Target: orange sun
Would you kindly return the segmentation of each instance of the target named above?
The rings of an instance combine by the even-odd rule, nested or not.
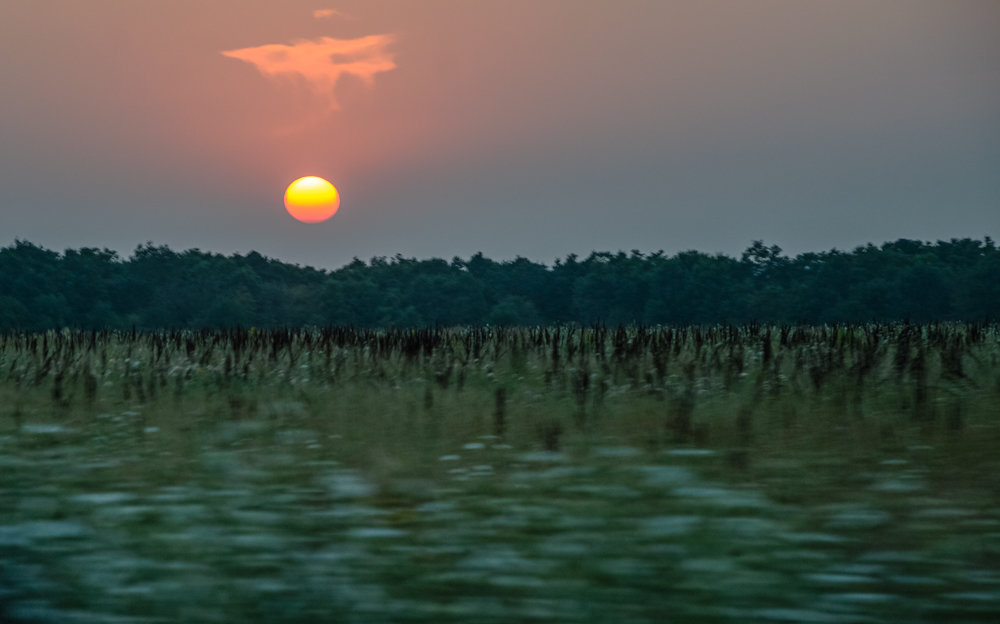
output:
[[[329,182],[321,177],[313,176],[306,176],[293,181],[287,188],[284,195],[284,205],[289,214],[296,219],[305,223],[317,223],[327,220],[337,212],[340,204],[340,195],[336,188]]]

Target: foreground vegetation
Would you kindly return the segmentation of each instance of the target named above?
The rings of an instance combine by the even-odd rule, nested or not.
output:
[[[548,266],[522,258],[499,263],[477,254],[466,260],[374,258],[368,263],[357,260],[333,272],[282,263],[255,253],[227,256],[194,250],[180,252],[147,244],[123,260],[114,251],[83,248],[59,254],[22,241],[0,250],[0,330],[43,330],[55,327],[96,328],[201,328],[347,325],[366,328],[471,325],[630,324],[809,323],[996,319],[1000,306],[1000,250],[988,236],[982,241],[965,239],[934,243],[906,240],[860,247],[850,252],[833,251],[784,256],[779,248],[756,241],[737,258],[687,251],[670,256],[661,253],[593,253],[583,260],[571,255]]]
[[[636,443],[731,441],[778,417],[784,425],[815,429],[822,423],[878,427],[885,433],[906,422],[961,431],[970,421],[993,420],[1000,397],[998,328],[988,324],[870,324],[808,327],[760,325],[670,328],[576,327],[371,330],[336,328],[308,331],[238,329],[222,331],[9,333],[0,335],[0,368],[7,415],[17,426],[37,413],[76,425],[93,425],[98,414],[142,406],[145,419],[177,420],[189,416],[214,420],[250,418],[281,404],[294,404],[301,417],[370,428],[372,419],[412,419],[518,437],[524,443],[539,426],[561,433],[546,435],[546,445],[554,450],[562,433],[610,429],[633,436]]]
[[[0,507],[8,511],[0,528],[0,620],[29,622],[266,621],[596,621],[789,622],[993,621],[1000,608],[1000,457],[1000,326],[989,324],[899,324],[823,326],[573,327],[388,330],[72,331],[0,334]]]

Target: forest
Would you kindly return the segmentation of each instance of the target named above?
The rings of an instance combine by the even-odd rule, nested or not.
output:
[[[337,270],[323,270],[282,262],[253,252],[228,256],[194,249],[179,252],[147,242],[126,259],[112,249],[84,248],[56,252],[20,239],[0,250],[0,330],[178,328],[353,326],[357,328],[483,325],[530,326],[575,323],[583,325],[665,325],[769,323],[786,324],[858,323],[872,321],[975,321],[995,319],[1000,311],[1000,251],[992,239],[926,242],[904,239],[842,251],[809,252],[789,257],[777,246],[755,241],[738,257],[692,251],[675,253],[594,252],[584,259],[572,254],[549,265],[523,258],[496,262],[478,253],[467,259],[372,258],[367,262],[358,259]]]

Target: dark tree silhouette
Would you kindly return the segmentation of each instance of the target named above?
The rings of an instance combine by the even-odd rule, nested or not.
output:
[[[195,249],[179,252],[149,243],[138,247],[128,259],[108,249],[81,248],[60,254],[21,240],[0,250],[0,329],[41,330],[66,327],[127,329],[329,325],[368,327],[450,325],[630,324],[823,323],[905,320],[928,321],[996,319],[1000,314],[1000,251],[988,236],[982,240],[960,239],[930,243],[905,239],[843,251],[811,252],[788,258],[779,247],[755,240],[739,258],[686,251],[671,255],[597,251],[582,260],[573,254],[548,266],[523,258],[498,262],[477,253],[467,260],[416,259],[399,256],[353,262],[333,272],[298,266],[263,257],[259,253],[225,256]]]

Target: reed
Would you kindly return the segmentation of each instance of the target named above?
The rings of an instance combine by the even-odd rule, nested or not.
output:
[[[884,430],[904,418],[922,427],[959,431],[997,415],[991,406],[1000,404],[1000,326],[982,323],[898,324],[815,326],[582,327],[367,329],[346,328],[198,331],[58,331],[0,334],[0,391],[12,398],[0,412],[9,429],[54,417],[84,425],[103,413],[141,411],[148,422],[183,418],[179,409],[213,419],[248,419],[267,406],[279,425],[293,413],[337,427],[394,427],[407,418],[419,417],[444,429],[511,437],[552,449],[568,436],[621,435],[648,443],[745,444],[753,433],[770,428],[853,426],[865,431]],[[291,411],[272,408],[283,404],[300,406]]]

